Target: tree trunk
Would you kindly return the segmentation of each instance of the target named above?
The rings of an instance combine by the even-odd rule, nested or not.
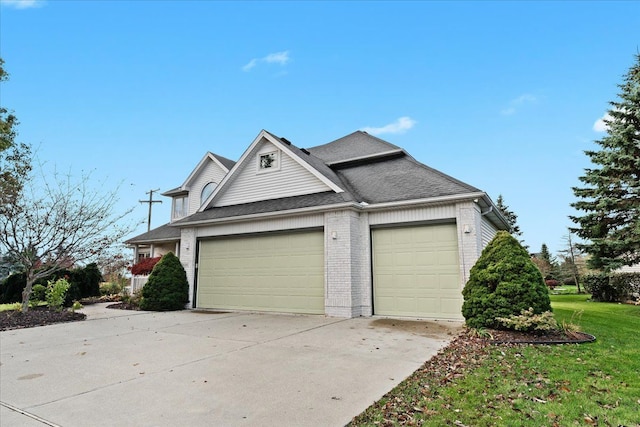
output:
[[[27,312],[29,308],[29,299],[32,292],[32,288],[35,280],[34,278],[28,276],[27,278],[26,285],[22,293],[22,312]]]

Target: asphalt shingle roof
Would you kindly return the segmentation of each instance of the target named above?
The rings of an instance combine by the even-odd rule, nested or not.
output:
[[[161,241],[180,240],[181,232],[179,228],[171,226],[170,224],[165,224],[161,226],[127,240],[125,243],[129,244],[134,243],[143,243],[157,241]]]
[[[269,134],[289,147],[292,152],[345,191],[343,193],[327,192],[267,200],[236,205],[210,208],[175,222],[175,226],[165,226],[139,236],[129,241],[143,240],[148,241],[164,233],[179,238],[179,226],[187,223],[273,212],[279,212],[294,209],[324,206],[347,202],[366,202],[370,204],[432,198],[436,197],[480,192],[480,190],[417,161],[399,147],[361,131],[357,131],[327,144],[302,150],[285,139]],[[215,155],[218,160],[236,164],[230,160]],[[173,231],[162,230],[154,233],[166,227]]]
[[[400,149],[401,148],[362,131],[357,131],[348,135],[326,144],[314,147],[308,148],[308,150],[312,155],[321,159],[326,163],[332,163],[338,161],[367,156]]]
[[[405,155],[385,160],[349,167],[337,170],[338,176],[350,186],[360,199],[370,204],[397,201],[429,198],[442,196],[463,194],[481,191],[475,188],[418,162],[409,156]]]
[[[235,164],[236,162],[234,161],[214,153],[210,153],[229,170],[231,170]]]
[[[250,203],[210,208],[202,212],[199,212],[181,220],[174,222],[175,225],[197,221],[235,217],[270,212],[274,212],[318,206],[337,204],[345,202],[343,194],[330,191],[326,192],[290,197],[260,201]]]

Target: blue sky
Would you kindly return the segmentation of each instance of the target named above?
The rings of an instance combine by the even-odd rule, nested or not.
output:
[[[553,252],[562,248],[574,199],[571,189],[589,163],[582,150],[594,148],[593,141],[605,135],[597,123],[617,96],[619,84],[640,48],[640,2],[280,2],[0,0],[0,53],[11,76],[0,92],[2,105],[13,110],[20,120],[19,139],[36,147],[40,158],[79,177],[81,171],[94,170],[94,177],[121,185],[118,212],[135,205],[133,218],[140,224],[133,235],[146,231],[147,206],[137,202],[151,189],[165,191],[180,185],[207,151],[236,160],[263,128],[286,138],[301,148],[324,144],[361,128],[405,149],[418,160],[487,192],[495,200],[500,193],[517,216],[525,242],[535,252],[545,242]],[[163,205],[154,205],[152,227],[169,220],[170,200],[163,197]]]

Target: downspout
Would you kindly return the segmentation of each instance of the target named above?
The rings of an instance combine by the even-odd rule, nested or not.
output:
[[[489,209],[485,212],[481,212],[481,216],[484,216],[492,212],[493,210],[493,206],[489,206]]]

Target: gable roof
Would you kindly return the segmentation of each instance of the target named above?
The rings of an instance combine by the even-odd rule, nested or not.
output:
[[[256,215],[280,214],[285,211],[314,210],[342,206],[367,209],[381,207],[457,200],[482,199],[481,205],[491,208],[494,204],[483,191],[417,161],[402,148],[362,131],[357,131],[328,143],[306,149],[299,148],[286,139],[263,130],[244,153],[199,211],[172,224],[177,226],[243,217],[251,218]],[[233,182],[233,177],[252,151],[264,139],[273,144],[328,185],[331,191],[216,207],[213,203],[218,193]],[[494,219],[499,223],[507,223],[499,216]],[[494,216],[490,209],[487,213]]]
[[[216,164],[226,173],[235,165],[235,162],[222,156],[209,152],[207,152],[180,187],[175,188],[161,193],[164,196],[170,197],[188,194],[189,189],[189,185],[194,178],[195,178],[206,165],[208,159]]]
[[[179,228],[171,226],[170,224],[165,224],[161,226],[139,235],[131,238],[125,241],[126,244],[145,243],[159,242],[174,241],[180,240],[181,235],[181,231]]]
[[[231,182],[240,174],[243,167],[247,162],[251,162],[254,160],[250,156],[256,147],[265,140],[274,145],[323,183],[334,192],[339,193],[344,191],[341,187],[341,182],[333,172],[323,163],[315,159],[306,158],[308,155],[285,139],[280,138],[263,129],[254,140],[231,170],[227,174],[209,197],[202,205],[198,212],[212,208],[215,200],[228,189]]]
[[[236,163],[232,161],[221,156],[216,155],[210,152],[207,152],[182,185],[181,188],[183,189],[187,189],[192,180],[195,178],[206,165],[208,160],[212,161],[226,173],[228,173],[230,169],[227,165],[231,165],[231,169]]]

